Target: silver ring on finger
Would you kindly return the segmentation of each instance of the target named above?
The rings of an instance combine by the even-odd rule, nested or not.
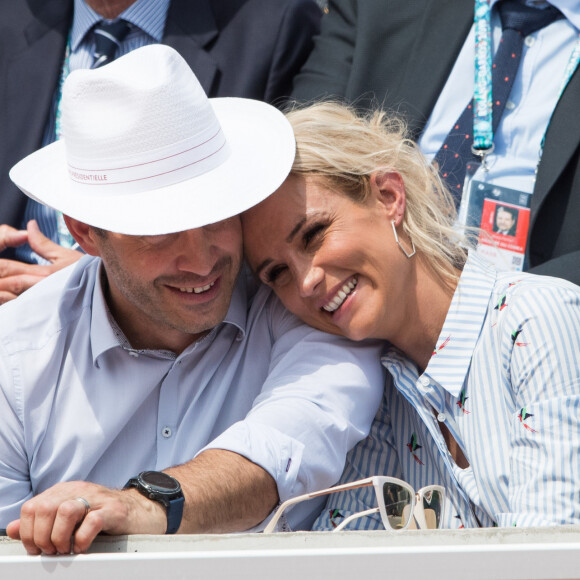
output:
[[[89,512],[91,508],[91,507],[88,501],[85,499],[81,497],[77,497],[76,499],[75,497],[75,501],[82,503],[85,508],[85,513],[83,517],[84,519]]]

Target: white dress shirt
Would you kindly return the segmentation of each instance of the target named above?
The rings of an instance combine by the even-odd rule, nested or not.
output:
[[[384,377],[379,361],[380,343],[355,343],[310,329],[287,312],[267,287],[256,288],[248,276],[240,275],[225,321],[178,356],[166,351],[134,351],[116,325],[111,322],[100,282],[100,260],[86,256],[77,263],[49,277],[0,310],[0,528],[19,516],[21,503],[60,481],[86,480],[118,488],[142,470],[158,470],[187,461],[206,448],[233,450],[266,469],[276,481],[281,500],[333,484],[341,475],[347,451],[367,434],[382,397]],[[309,527],[321,505],[300,505],[288,515],[292,528]]]
[[[341,483],[373,475],[391,475],[408,481],[416,490],[425,485],[440,484],[447,489],[447,506],[443,527],[512,526],[536,526],[558,524],[580,524],[580,326],[580,287],[561,279],[512,272],[500,273],[476,255],[470,255],[462,274],[436,346],[425,372],[420,375],[415,364],[394,347],[388,347],[381,360],[389,372],[383,401],[368,437],[356,446],[349,455]],[[370,488],[332,494],[314,529],[330,529],[348,515],[378,505]],[[470,464],[462,470],[451,457],[439,426],[444,422]],[[357,519],[348,528],[383,529],[379,516]]]

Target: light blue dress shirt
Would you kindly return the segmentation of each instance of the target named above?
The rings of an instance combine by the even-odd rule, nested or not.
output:
[[[170,0],[138,0],[119,16],[133,25],[127,37],[121,42],[116,56],[119,57],[145,45],[161,43],[163,35]],[[102,20],[101,16],[93,10],[82,0],[75,0],[73,21],[70,33],[70,46],[69,71],[91,68],[93,62],[94,38],[89,32],[96,23]],[[25,229],[29,220],[34,219],[38,222],[41,231],[55,243],[59,242],[57,227],[57,213],[52,209],[29,198],[20,229]],[[60,92],[57,88],[45,131],[43,145],[47,145],[55,141],[55,121]],[[46,264],[49,262],[38,256],[27,244],[16,249],[16,258],[21,261],[32,263]]]
[[[534,189],[536,168],[539,162],[541,142],[558,100],[561,82],[564,77],[565,70],[577,42],[580,29],[580,0],[551,0],[550,3],[560,10],[565,17],[530,35],[525,39],[520,67],[494,139],[495,150],[486,160],[489,170],[488,174],[480,168],[473,178],[529,193]],[[474,32],[473,26],[440,95],[419,141],[421,149],[430,160],[434,157],[457,119],[474,95]],[[492,12],[492,51],[496,51],[501,35],[501,20],[493,7],[499,0],[491,0]]]
[[[580,524],[580,288],[564,280],[521,273],[500,273],[480,258],[471,254],[462,274],[436,346],[425,372],[420,375],[415,364],[393,346],[387,349],[381,360],[389,372],[383,401],[369,435],[349,455],[341,483],[373,475],[392,475],[408,481],[416,490],[425,485],[440,484],[446,488],[447,500],[444,527],[511,526],[535,526],[555,524]],[[314,529],[330,529],[348,515],[377,505],[372,490],[365,489],[331,495],[327,505]],[[450,455],[438,424],[444,422],[463,452],[470,466],[461,470]],[[379,516],[356,520],[349,528],[382,529]]]
[[[234,451],[263,467],[275,478],[281,500],[333,484],[341,475],[347,451],[366,436],[381,399],[384,381],[379,343],[356,343],[315,331],[287,312],[267,287],[258,287],[246,275],[239,278],[225,321],[178,356],[166,351],[136,351],[131,349],[108,313],[100,281],[100,260],[86,256],[77,263],[49,277],[0,310],[0,528],[19,516],[21,503],[60,481],[86,480],[117,488],[142,470],[158,470],[187,461],[204,449],[216,448]],[[301,504],[288,515],[292,528],[309,528],[322,504]]]

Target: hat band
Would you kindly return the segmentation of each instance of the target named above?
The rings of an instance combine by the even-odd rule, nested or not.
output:
[[[146,161],[138,163],[127,163],[119,167],[97,168],[88,168],[87,165],[95,165],[94,161],[83,163],[68,163],[68,175],[75,185],[85,191],[92,189],[97,190],[100,196],[106,191],[112,193],[133,193],[162,187],[207,173],[220,165],[229,157],[230,151],[222,129],[218,128],[217,132],[203,143],[192,144],[190,140],[180,142],[168,148],[164,148],[156,152]]]

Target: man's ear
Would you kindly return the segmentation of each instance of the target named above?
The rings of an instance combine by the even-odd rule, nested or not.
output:
[[[91,226],[66,215],[62,215],[69,231],[75,240],[84,251],[87,254],[95,256],[100,256],[99,246],[95,242],[96,235],[94,230]]]
[[[401,176],[398,172],[382,171],[378,170],[370,175],[371,184],[371,188],[378,197],[379,203],[384,206],[387,216],[390,221],[394,221],[397,227],[402,221],[406,205],[406,200],[405,187]]]

